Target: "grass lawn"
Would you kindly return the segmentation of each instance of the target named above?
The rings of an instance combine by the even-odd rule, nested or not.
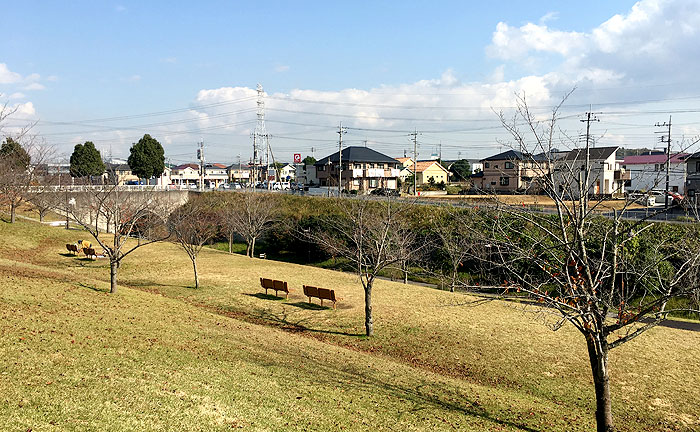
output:
[[[14,225],[0,223],[0,409],[0,422],[10,430],[219,430],[241,427],[246,430],[594,430],[593,388],[582,337],[566,326],[554,334],[538,321],[543,318],[500,301],[480,302],[469,296],[378,280],[374,295],[375,337],[367,340],[363,334],[363,291],[354,275],[300,265],[256,259],[205,248],[199,259],[202,289],[194,290],[190,263],[185,253],[168,242],[145,247],[126,258],[120,271],[120,292],[108,295],[108,263],[63,255],[65,243],[89,238],[83,232],[19,222]],[[700,333],[658,327],[611,353],[613,411],[620,430],[698,430],[700,389],[691,384],[700,381]],[[336,310],[308,305],[300,290],[303,283],[333,288],[343,299]],[[294,291],[286,301],[261,294],[258,277],[286,279]]]

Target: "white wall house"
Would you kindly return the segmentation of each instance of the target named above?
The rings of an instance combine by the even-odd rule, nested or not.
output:
[[[205,164],[205,172],[204,179],[206,187],[216,188],[220,186],[221,184],[228,183],[229,179],[228,171],[226,165],[217,163],[212,163],[210,164]]]
[[[182,164],[172,168],[170,177],[173,185],[180,187],[184,186],[187,187],[197,187],[200,180],[199,165],[191,163],[186,164]]]
[[[616,154],[619,147],[595,147],[589,149],[590,172],[588,182],[589,194],[594,195],[612,195],[624,193],[625,182],[630,179],[630,172],[622,167],[622,161],[616,159]],[[568,192],[577,195],[579,188],[574,183],[574,176],[581,177],[585,174],[583,170],[586,163],[586,149],[573,149],[554,161],[554,178],[560,192],[568,190]]]
[[[281,181],[294,181],[296,178],[296,169],[294,165],[290,164],[286,164],[280,168],[280,177]]]
[[[623,162],[623,167],[630,171],[630,178],[625,186],[626,191],[648,191],[654,189],[660,190],[666,188],[666,164],[668,160],[668,156],[663,152],[653,152],[650,154],[627,156]],[[685,194],[686,175],[686,161],[687,153],[671,154],[669,168],[669,183],[670,191]]]

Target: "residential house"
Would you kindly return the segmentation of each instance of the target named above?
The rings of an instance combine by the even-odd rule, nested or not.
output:
[[[204,181],[206,186],[212,188],[218,188],[221,184],[228,183],[229,179],[228,171],[226,165],[218,163],[205,163]]]
[[[483,175],[472,177],[476,187],[485,191],[504,193],[513,193],[517,192],[536,193],[540,191],[540,184],[537,179],[549,170],[549,159],[544,154],[532,155],[515,150],[509,150],[479,161],[483,166]]]
[[[626,181],[625,190],[629,192],[634,191],[648,191],[654,189],[665,189],[666,185],[666,163],[669,162],[669,190],[683,194],[685,193],[686,175],[686,161],[687,153],[677,153],[671,155],[670,160],[665,152],[660,151],[658,152],[648,152],[647,154],[626,156],[622,164],[623,169],[627,169],[630,173],[630,179]]]
[[[698,194],[700,196],[700,151],[685,157],[686,169],[686,175],[685,192],[689,199],[697,205]]]
[[[200,172],[199,165],[194,163],[185,163],[172,168],[171,173],[171,181],[173,185],[180,187],[188,187],[193,188],[198,187],[200,180]]]
[[[227,171],[228,177],[229,182],[235,182],[241,184],[247,184],[251,182],[252,172],[252,166],[247,164],[246,165],[238,164],[233,164],[228,167]]]
[[[283,181],[294,181],[296,178],[296,168],[294,165],[287,163],[282,166],[279,170],[279,178]]]
[[[349,191],[355,190],[361,193],[365,193],[377,188],[397,189],[401,163],[395,159],[367,147],[352,146],[343,149],[341,155],[337,152],[317,161],[314,165],[316,167],[317,177],[321,186],[338,186],[339,177],[342,189]]]
[[[427,161],[418,161],[414,169],[413,161],[409,157],[407,162],[396,159],[402,162],[403,168],[400,172],[401,181],[404,181],[415,173],[417,186],[421,186],[430,183],[430,178],[436,183],[444,182],[445,184],[449,182],[449,171],[438,162],[433,160]]]
[[[588,179],[589,194],[599,196],[609,196],[624,193],[625,182],[631,179],[630,172],[622,167],[622,161],[616,158],[618,146],[612,147],[594,147],[588,149],[589,170]],[[573,185],[582,180],[586,163],[586,149],[574,149],[554,159],[554,180],[561,193],[568,189],[573,198],[577,198],[579,187]],[[567,188],[567,184],[572,185]]]
[[[138,182],[139,178],[132,173],[131,169],[127,163],[115,163],[109,162],[105,164],[105,172],[104,176],[108,184],[124,185],[133,182]]]

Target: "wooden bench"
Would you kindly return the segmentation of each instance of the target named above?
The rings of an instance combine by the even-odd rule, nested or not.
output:
[[[265,289],[265,294],[267,295],[268,290],[274,290],[277,297],[277,292],[280,291],[285,292],[285,298],[288,298],[289,290],[288,285],[286,281],[275,280],[264,278],[260,278],[260,282],[263,289]]]
[[[317,287],[304,285],[303,288],[304,293],[309,299],[309,303],[313,302],[312,301],[312,296],[320,299],[321,306],[323,306],[323,299],[328,300],[333,302],[333,309],[336,309],[336,302],[340,300],[339,298],[336,298],[335,291],[330,289],[321,288]]]
[[[93,248],[84,248],[83,251],[86,257],[96,260],[97,259],[97,255],[95,249]]]

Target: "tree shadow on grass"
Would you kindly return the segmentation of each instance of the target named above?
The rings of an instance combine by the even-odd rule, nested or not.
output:
[[[278,301],[280,300],[284,300],[287,298],[269,294],[259,293],[252,294],[246,293],[243,294],[245,295],[264,300],[274,300]]]
[[[66,257],[76,257],[78,256],[74,254],[69,252],[65,252],[67,253],[59,253],[59,255]]]
[[[92,290],[96,292],[104,293],[108,293],[109,291],[109,289],[105,289],[99,288],[97,286],[85,284],[86,283],[79,283],[78,285],[83,288],[86,288]]]
[[[523,422],[505,419],[501,419],[497,412],[489,412],[481,403],[478,398],[468,394],[463,390],[441,387],[437,389],[434,383],[427,379],[409,383],[398,382],[355,363],[349,361],[337,366],[330,362],[316,360],[302,353],[296,354],[285,351],[283,347],[269,348],[286,359],[297,356],[299,364],[313,362],[314,378],[324,381],[328,385],[337,385],[337,381],[342,381],[344,386],[369,393],[380,389],[394,398],[407,402],[409,406],[406,412],[414,413],[423,412],[429,413],[436,408],[487,421],[503,427],[528,432],[535,432],[539,430],[529,426]]]
[[[248,315],[258,322],[262,321],[289,331],[304,333],[302,332],[338,335],[365,338],[365,333],[352,333],[340,330],[322,329],[314,328],[307,324],[312,318],[307,316],[292,320],[288,313],[288,309],[286,308],[276,313],[270,310],[257,310]],[[288,304],[292,306],[299,307],[298,304]]]
[[[328,310],[332,308],[328,306],[322,306],[318,304],[305,302],[296,302],[294,303],[289,303],[290,306],[298,307],[299,308],[309,310]]]

